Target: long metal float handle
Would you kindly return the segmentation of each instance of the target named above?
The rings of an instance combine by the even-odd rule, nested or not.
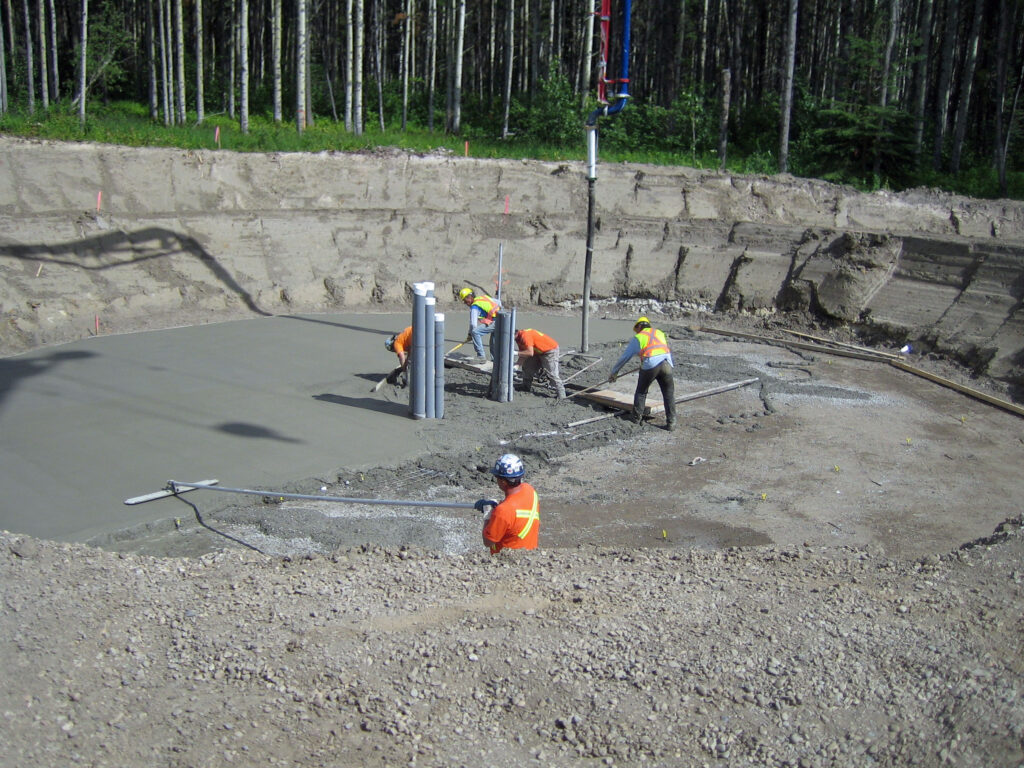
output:
[[[167,487],[173,494],[177,494],[180,490],[202,489],[206,490],[284,499],[292,499],[312,501],[322,501],[357,504],[400,506],[412,506],[442,508],[475,509],[475,503],[459,502],[416,501],[389,499],[378,499],[356,498],[289,493],[273,491],[233,488],[209,485],[208,483],[192,483],[170,480]]]

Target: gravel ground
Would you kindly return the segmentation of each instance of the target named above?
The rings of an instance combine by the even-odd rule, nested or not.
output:
[[[723,551],[577,548],[496,557],[366,546],[322,556],[276,558],[242,550],[185,559],[156,558],[2,535],[3,738],[0,762],[10,766],[421,765],[566,765],[571,764],[832,766],[909,765],[1020,766],[1024,760],[1024,621],[1024,541],[1020,517],[1002,524],[992,536],[945,554],[904,562],[853,548],[731,548]]]

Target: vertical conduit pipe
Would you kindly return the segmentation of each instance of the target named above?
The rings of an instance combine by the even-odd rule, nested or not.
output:
[[[513,307],[510,311],[510,315],[508,324],[506,353],[507,363],[507,402],[513,401],[514,383],[514,367],[517,356],[515,341],[515,335],[517,319],[517,310]]]
[[[444,417],[444,397],[445,375],[444,357],[445,353],[445,317],[443,313],[435,313],[434,318],[434,388],[435,389],[434,402],[435,418],[440,419]]]
[[[425,405],[424,380],[425,353],[424,322],[423,322],[426,291],[423,283],[414,283],[413,288],[413,323],[412,354],[410,362],[410,411],[414,419],[421,419],[426,417]]]
[[[435,334],[434,327],[435,305],[436,300],[433,294],[433,283],[428,283],[430,287],[424,301],[424,312],[423,316],[424,332],[424,394],[425,416],[429,419],[435,418],[435,390],[434,386],[435,368]]]

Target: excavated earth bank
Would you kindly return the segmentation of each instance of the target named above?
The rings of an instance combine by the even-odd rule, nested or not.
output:
[[[800,330],[891,352],[910,342],[915,366],[1006,400],[1021,400],[1024,210],[1019,203],[978,201],[927,192],[872,195],[791,178],[736,178],[685,169],[601,167],[593,291],[602,317],[650,315],[672,336],[678,395],[754,376],[758,384],[683,405],[677,433],[606,419],[573,429],[565,425],[602,412],[532,394],[496,408],[478,374],[451,368],[446,420],[423,428],[431,450],[410,466],[340,467],[334,477],[293,479],[295,491],[465,500],[494,492],[485,469],[498,451],[523,453],[542,498],[542,550],[492,558],[477,549],[479,520],[464,516],[372,516],[357,508],[258,500],[211,508],[94,541],[103,548],[0,533],[0,650],[3,765],[215,766],[234,765],[1021,765],[1024,761],[1024,539],[1020,514],[1024,444],[1020,417],[885,365],[748,339]],[[460,284],[492,285],[501,244],[505,299],[557,321],[578,309],[585,237],[586,189],[580,166],[392,154],[259,156],[47,144],[0,139],[0,265],[4,355],[103,333],[266,315],[404,309],[410,282],[430,278],[449,312]],[[601,381],[620,346],[600,344],[604,366],[579,377],[583,385]],[[380,398],[401,404],[406,393],[386,386]],[[587,361],[567,356],[568,374]]]

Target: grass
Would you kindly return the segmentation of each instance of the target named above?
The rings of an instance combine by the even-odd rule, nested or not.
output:
[[[514,138],[506,140],[484,136],[477,130],[468,130],[469,139],[409,123],[405,132],[398,126],[388,126],[381,132],[375,115],[370,115],[364,133],[358,136],[345,130],[344,125],[322,116],[300,135],[291,120],[276,123],[264,114],[250,114],[250,131],[243,135],[237,119],[223,113],[207,114],[202,125],[197,125],[195,112],[188,114],[187,124],[166,126],[150,118],[147,105],[131,102],[90,105],[84,126],[79,124],[77,112],[66,100],[34,115],[15,109],[0,117],[0,133],[30,138],[64,141],[105,143],[139,147],[165,147],[189,149],[221,149],[244,152],[350,152],[392,147],[423,154],[444,150],[454,155],[494,159],[533,159],[555,162],[584,161],[587,157],[581,124],[579,146],[551,146]],[[957,175],[920,172],[914,186],[928,187],[979,198],[998,198],[998,180],[992,165],[982,162]],[[713,169],[720,166],[716,152],[629,151],[606,143],[600,147],[600,161],[606,163],[640,163]],[[726,168],[736,174],[773,174],[777,166],[772,152],[743,155],[731,148]],[[1011,172],[1008,176],[1008,198],[1024,200],[1024,172]],[[865,192],[878,188],[871,183],[848,182]]]

